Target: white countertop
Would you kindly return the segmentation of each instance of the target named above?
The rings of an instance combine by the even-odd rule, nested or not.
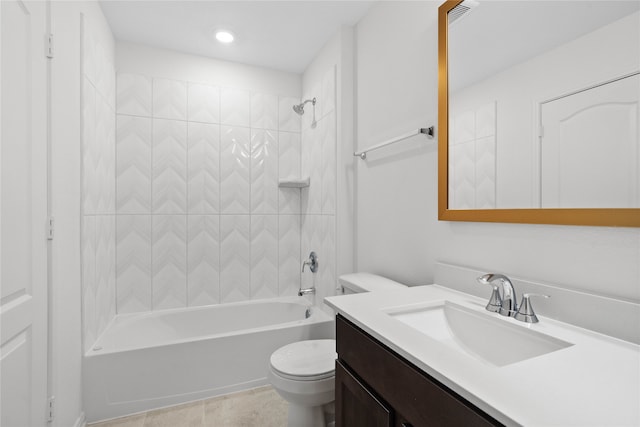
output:
[[[390,348],[498,420],[508,425],[545,426],[640,426],[640,346],[540,316],[540,323],[528,324],[484,310],[485,300],[436,285],[430,285],[325,298],[325,303]],[[498,368],[466,353],[448,347],[392,317],[385,312],[394,308],[415,306],[441,300],[449,300],[525,328],[529,328],[571,343],[570,347]]]

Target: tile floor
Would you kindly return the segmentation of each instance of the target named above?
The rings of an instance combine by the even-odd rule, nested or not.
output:
[[[90,424],[86,427],[282,427],[287,425],[287,402],[283,400],[271,386],[266,386],[241,392],[157,410],[103,422]]]

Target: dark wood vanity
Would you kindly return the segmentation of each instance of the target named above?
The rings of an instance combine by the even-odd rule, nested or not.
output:
[[[496,426],[503,425],[433,378],[422,371],[340,315],[337,315],[336,324],[337,351],[335,396],[336,412],[336,427],[370,427],[475,426]]]

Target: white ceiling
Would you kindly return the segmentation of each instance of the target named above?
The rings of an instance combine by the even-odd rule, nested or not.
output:
[[[341,26],[356,24],[372,5],[372,1],[163,1],[136,1],[102,0],[100,4],[117,40],[132,42],[230,61],[297,73],[303,72],[319,51]],[[231,45],[222,45],[215,40],[214,31],[221,28],[228,29],[236,35],[236,41]]]
[[[533,0],[507,1],[490,1],[480,0],[478,5],[449,26],[449,84],[452,91],[462,88],[493,75],[498,72],[534,57],[610,23],[640,10],[640,0],[559,0],[555,1]]]

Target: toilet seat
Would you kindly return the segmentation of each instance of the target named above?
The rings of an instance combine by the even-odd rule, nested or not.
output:
[[[300,381],[312,381],[324,379],[334,376],[335,372],[335,361],[337,357],[335,340],[329,339],[327,340],[311,340],[292,343],[284,346],[277,350],[271,355],[270,362],[273,371],[284,378]]]

